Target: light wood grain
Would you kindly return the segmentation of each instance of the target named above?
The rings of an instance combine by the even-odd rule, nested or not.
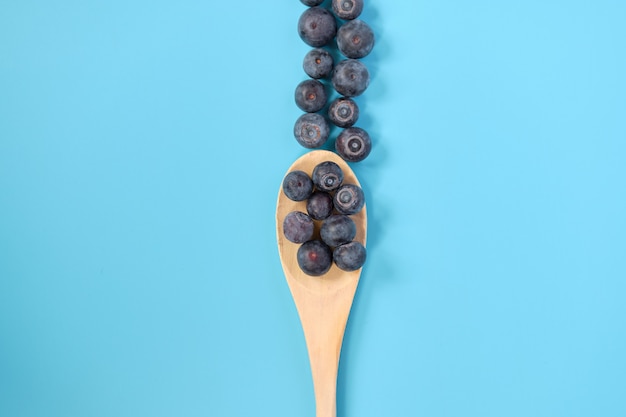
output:
[[[308,276],[301,271],[298,265],[296,255],[300,245],[288,241],[283,234],[282,226],[285,216],[292,211],[301,211],[306,213],[306,202],[293,202],[284,196],[281,183],[278,198],[276,216],[278,249],[285,276],[298,311],[305,336],[313,378],[316,403],[316,417],[336,417],[336,384],[340,352],[347,321],[362,269],[350,272],[343,271],[333,264],[329,272],[319,277]],[[300,169],[310,175],[317,164],[326,161],[333,161],[341,167],[344,173],[344,183],[360,185],[353,171],[342,159],[333,152],[318,150],[309,152],[294,162],[287,172]],[[365,245],[367,225],[366,207],[352,217],[357,227],[356,240]],[[315,229],[319,230],[319,222]]]

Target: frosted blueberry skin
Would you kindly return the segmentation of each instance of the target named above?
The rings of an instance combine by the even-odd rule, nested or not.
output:
[[[298,118],[294,126],[294,136],[298,143],[304,147],[311,149],[320,147],[325,143],[329,136],[330,130],[328,123],[322,115],[315,113],[305,113]]]
[[[363,129],[356,127],[350,127],[343,130],[338,136],[335,142],[335,148],[337,153],[345,160],[349,162],[359,162],[365,159],[370,154],[372,145],[369,134]]]
[[[364,193],[360,187],[352,184],[345,184],[339,188],[335,194],[334,199],[334,205],[336,210],[340,213],[347,215],[352,215],[358,213],[363,207],[365,203]]]
[[[341,269],[345,271],[354,271],[362,267],[366,260],[366,249],[359,241],[353,241],[336,247],[333,252],[333,259],[336,265]]]
[[[305,56],[303,62],[303,68],[306,74],[312,78],[317,79],[328,77],[332,72],[334,61],[329,52],[321,48],[316,48],[309,51]]]
[[[364,22],[358,19],[347,22],[340,27],[337,33],[337,46],[341,53],[348,58],[358,59],[367,56],[373,48],[374,44],[374,35],[372,29]]]
[[[309,240],[313,237],[314,229],[314,223],[310,216],[304,213],[297,211],[293,211],[286,216],[283,222],[283,232],[285,237],[290,241],[294,243],[303,243]]]
[[[297,253],[297,261],[300,268],[305,274],[313,276],[319,276],[325,274],[330,268],[332,264],[332,251],[330,247],[323,242],[318,240],[311,240],[301,245]]]
[[[293,201],[304,201],[313,193],[313,183],[310,177],[303,171],[296,170],[291,172],[286,175],[283,181],[283,191],[287,198]]]
[[[331,122],[336,126],[345,128],[354,125],[358,119],[359,115],[359,108],[355,101],[346,97],[339,97],[331,102],[328,111],[328,115]]]
[[[320,47],[329,43],[336,36],[337,28],[335,18],[331,12],[321,7],[311,7],[303,12],[298,21],[298,32],[302,40],[307,44],[313,47]]]
[[[356,226],[353,220],[346,215],[340,214],[330,216],[324,220],[320,228],[320,236],[324,243],[332,247],[335,247],[353,240],[356,235]]]
[[[354,59],[348,59],[339,62],[335,67],[332,74],[332,83],[335,90],[342,95],[349,97],[353,97],[361,95],[368,87],[370,78],[368,69],[361,61]]]
[[[333,198],[330,194],[322,191],[315,191],[307,200],[306,208],[307,212],[312,219],[317,220],[323,220],[329,217],[332,213],[334,207]]]
[[[322,109],[327,104],[327,95],[324,86],[320,81],[310,79],[302,82],[297,86],[294,95],[296,104],[300,109],[308,113],[313,113]]]
[[[301,0],[302,3],[306,5],[311,7],[320,5],[325,0]]]
[[[332,0],[332,7],[333,11],[337,17],[346,20],[350,20],[354,19],[360,15],[363,9],[363,0]]]
[[[313,182],[316,188],[323,191],[330,192],[339,188],[343,182],[344,178],[343,170],[334,162],[328,160],[317,165],[313,170],[312,177]]]

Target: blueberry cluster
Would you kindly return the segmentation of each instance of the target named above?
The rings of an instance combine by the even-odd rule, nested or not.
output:
[[[328,120],[338,127],[343,129],[335,140],[335,150],[345,161],[358,162],[366,158],[371,150],[371,139],[366,131],[353,125],[357,122],[359,115],[359,108],[353,97],[361,95],[369,85],[370,77],[367,67],[359,60],[370,53],[374,45],[374,34],[370,27],[363,21],[358,18],[363,9],[363,0],[332,0],[330,10],[321,6],[324,0],[300,0],[308,7],[299,18],[298,25],[298,32],[303,41],[313,48],[304,56],[303,69],[310,78],[300,83],[295,89],[295,103],[305,113],[297,119],[294,128],[294,135],[297,141],[306,148],[312,149],[322,147],[330,136],[330,127]],[[340,96],[327,105],[329,99],[325,85],[321,80],[328,81]],[[346,58],[335,64],[332,53],[337,50]]]
[[[356,233],[356,225],[350,216],[360,212],[365,203],[362,189],[355,184],[343,184],[344,176],[340,167],[332,161],[325,161],[316,166],[311,177],[303,171],[296,170],[288,173],[283,180],[282,188],[285,196],[294,201],[306,201],[306,213],[299,211],[289,212],[283,222],[283,233],[287,240],[301,245],[297,253],[297,261],[302,271],[308,275],[317,276],[325,274],[331,267],[333,260],[340,269],[347,271],[357,270],[364,264],[366,256],[365,247],[359,242],[354,240]]]

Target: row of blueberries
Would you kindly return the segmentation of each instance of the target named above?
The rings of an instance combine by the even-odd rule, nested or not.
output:
[[[310,78],[297,85],[295,92],[295,101],[297,106],[306,113],[298,118],[294,126],[294,135],[299,144],[310,149],[319,148],[325,144],[330,134],[330,126],[325,116],[319,113],[327,105],[328,97],[325,86],[319,79],[329,79],[333,87],[341,96],[329,103],[327,115],[329,120],[335,125],[343,129],[335,141],[335,150],[345,161],[358,162],[366,158],[371,151],[371,138],[364,129],[352,126],[357,122],[359,115],[359,108],[353,98],[362,94],[369,85],[370,77],[368,69],[359,59],[369,55],[374,45],[374,35],[372,29],[362,20],[357,19],[363,8],[363,0],[332,0],[332,11],[319,6],[324,0],[300,0],[306,5],[310,7],[304,11],[298,22],[298,32],[302,40],[313,48],[304,56],[303,69]],[[322,47],[331,45],[335,38],[338,50],[346,58],[336,64],[330,52]]]
[[[325,161],[316,166],[311,177],[303,171],[296,170],[288,173],[283,181],[283,191],[286,197],[294,201],[306,201],[306,213],[299,211],[289,212],[283,222],[283,233],[286,239],[294,243],[302,244],[298,250],[297,259],[299,266],[304,273],[314,276],[323,275],[329,270],[333,261],[341,269],[347,271],[357,270],[364,264],[366,256],[365,247],[359,242],[353,240],[356,236],[356,225],[349,216],[361,211],[365,203],[363,190],[355,184],[343,184],[344,176],[340,167],[332,161]],[[320,239],[315,239],[315,220],[321,221],[319,232]]]

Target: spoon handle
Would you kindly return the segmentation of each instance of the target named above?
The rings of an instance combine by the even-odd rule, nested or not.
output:
[[[352,302],[356,289],[358,279],[340,288],[328,287],[323,291],[314,291],[294,283],[290,286],[300,317],[306,341],[312,374],[316,401],[316,417],[336,417],[336,389],[339,359],[345,329]]]

